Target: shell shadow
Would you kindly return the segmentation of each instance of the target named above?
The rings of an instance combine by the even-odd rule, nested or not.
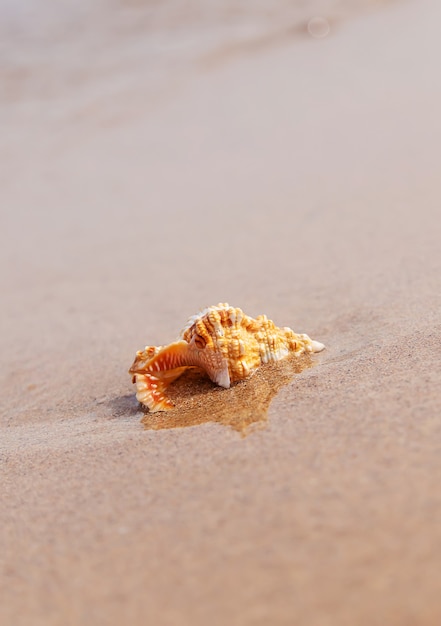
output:
[[[189,370],[166,391],[177,407],[172,410],[154,413],[146,412],[141,421],[146,430],[155,430],[179,428],[201,425],[209,422],[229,427],[244,436],[254,431],[265,427],[270,403],[282,387],[288,384],[296,374],[316,365],[309,355],[302,355],[298,357],[291,357],[279,362],[265,365],[259,368],[251,378],[240,382],[227,389],[214,386],[212,382],[202,374],[194,370]]]
[[[105,405],[110,408],[112,417],[117,418],[124,416],[134,416],[140,412],[140,406],[135,397],[134,394],[127,394],[125,395],[116,397],[101,403]]]

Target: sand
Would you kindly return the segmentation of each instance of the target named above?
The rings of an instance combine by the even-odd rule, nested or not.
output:
[[[441,350],[441,194],[438,171],[441,157],[440,6],[437,0],[361,3],[355,11],[332,2],[304,5],[299,14],[274,12],[266,18],[262,7],[233,19],[193,15],[173,21],[173,7],[155,23],[154,37],[145,37],[137,3],[127,4],[127,21],[119,21],[108,7],[82,21],[84,46],[76,45],[75,19],[70,29],[54,20],[40,38],[11,12],[14,3],[2,2],[4,32],[0,119],[1,399],[0,428],[0,624],[7,626],[171,625],[421,626],[441,624]],[[242,307],[249,315],[263,314],[325,343],[328,348],[302,371],[268,368],[251,381],[227,391],[187,377],[174,391],[177,408],[170,415],[146,416],[139,410],[127,371],[138,348],[173,340],[189,315],[219,301]],[[308,18],[324,14],[331,30],[325,38],[308,37]]]

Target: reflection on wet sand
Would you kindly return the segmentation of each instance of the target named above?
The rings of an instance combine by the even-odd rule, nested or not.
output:
[[[276,363],[263,366],[249,379],[238,383],[228,390],[215,386],[210,380],[197,371],[190,370],[169,388],[168,395],[176,403],[176,408],[167,412],[146,413],[142,420],[144,427],[149,430],[155,430],[194,426],[212,422],[227,426],[245,436],[254,430],[264,427],[267,421],[267,414],[271,401],[282,387],[288,384],[295,375],[308,368],[315,366],[317,362],[308,355],[292,357]]]

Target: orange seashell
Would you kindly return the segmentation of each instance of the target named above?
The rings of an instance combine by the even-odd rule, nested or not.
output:
[[[136,396],[139,402],[153,411],[168,410],[174,406],[165,393],[168,386],[175,380],[189,367],[195,367],[205,371],[213,382],[227,389],[234,383],[247,378],[262,364],[283,359],[290,354],[300,355],[305,352],[318,352],[324,349],[324,345],[311,339],[305,334],[296,334],[289,328],[279,328],[263,314],[255,319],[245,315],[240,308],[231,307],[227,304],[218,304],[207,308],[198,314],[190,318],[181,333],[179,340],[166,346],[154,347],[147,346],[143,351],[138,351],[134,362],[129,371],[137,388]]]

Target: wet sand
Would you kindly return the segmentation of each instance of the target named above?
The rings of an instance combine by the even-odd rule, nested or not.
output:
[[[319,40],[307,35],[308,12],[282,21],[278,12],[264,32],[258,11],[256,28],[232,35],[225,22],[192,30],[180,21],[177,35],[171,27],[155,54],[142,39],[119,31],[108,41],[91,33],[81,57],[67,35],[51,48],[26,34],[19,58],[12,36],[4,39],[3,92],[0,113],[1,404],[0,423],[0,623],[7,625],[268,625],[433,625],[441,623],[441,389],[441,231],[439,165],[441,156],[440,7],[436,1],[373,3],[342,17],[331,4],[309,15],[325,15],[332,30]],[[241,307],[250,315],[265,313],[277,323],[307,333],[328,346],[306,369],[266,368],[250,381],[231,390],[213,389],[207,381],[185,377],[173,390],[177,408],[168,415],[145,415],[139,410],[127,371],[138,348],[173,340],[189,315],[220,300]],[[213,47],[210,28],[221,32]],[[126,22],[129,34],[138,20]]]

